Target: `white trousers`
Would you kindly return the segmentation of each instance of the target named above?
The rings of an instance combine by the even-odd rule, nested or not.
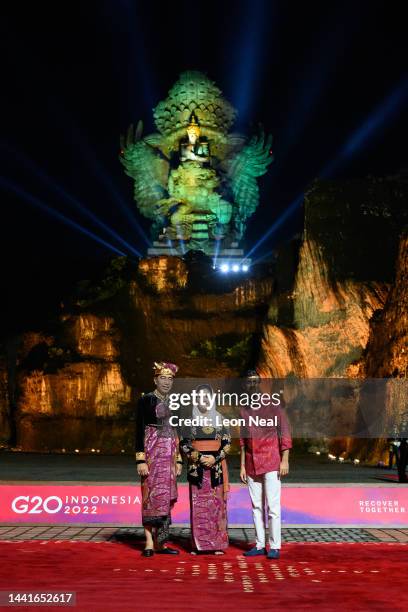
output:
[[[247,476],[247,478],[252,505],[253,517],[256,535],[256,548],[265,548],[265,534],[266,530],[265,523],[265,500],[267,505],[267,511],[269,527],[269,544],[271,549],[281,549],[281,481],[278,477],[278,471],[273,471],[254,477]]]

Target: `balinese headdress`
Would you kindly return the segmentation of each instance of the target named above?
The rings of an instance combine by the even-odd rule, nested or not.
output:
[[[172,363],[166,362],[154,362],[153,367],[154,373],[154,377],[162,375],[167,376],[175,376],[175,375],[179,369],[177,365]]]

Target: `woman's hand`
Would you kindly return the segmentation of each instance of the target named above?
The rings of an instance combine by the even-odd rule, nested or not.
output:
[[[176,476],[179,477],[181,475],[182,471],[182,466],[183,468],[182,464],[178,463],[176,465]]]
[[[148,463],[139,463],[141,464],[137,464],[137,472],[139,476],[143,477],[148,476],[149,472],[149,470],[147,464]]]
[[[240,472],[240,478],[242,482],[246,484],[247,482],[247,480],[246,469],[244,465],[241,465]]]
[[[214,456],[210,455],[202,455],[200,461],[205,467],[210,468],[215,465],[215,460]]]

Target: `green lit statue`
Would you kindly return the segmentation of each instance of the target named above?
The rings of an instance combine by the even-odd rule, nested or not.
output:
[[[189,71],[183,73],[170,91],[166,100],[159,103],[154,110],[154,118],[158,132],[142,137],[143,125],[140,120],[135,130],[131,125],[127,137],[121,141],[121,160],[127,174],[134,179],[134,197],[141,213],[153,221],[152,233],[154,239],[170,244],[181,253],[191,249],[201,250],[210,255],[217,249],[236,246],[243,235],[247,218],[253,214],[259,202],[259,191],[256,178],[265,173],[273,158],[270,149],[272,137],[265,138],[263,133],[248,139],[244,135],[228,132],[236,117],[236,111],[223,97],[216,85],[200,72]]]

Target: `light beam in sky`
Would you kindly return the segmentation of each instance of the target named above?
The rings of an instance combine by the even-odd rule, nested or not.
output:
[[[10,191],[17,195],[20,198],[28,202],[35,207],[63,222],[65,224],[73,228],[103,245],[111,251],[125,257],[126,254],[81,225],[54,209],[46,205],[39,199],[13,183],[4,177],[0,177],[0,186],[4,188],[6,191]]]
[[[387,123],[392,121],[398,113],[399,110],[407,100],[408,96],[408,75],[406,75],[399,84],[371,113],[359,128],[355,130],[352,134],[346,141],[336,157],[328,164],[324,168],[320,176],[324,177],[328,177],[340,167],[352,158],[368,144],[384,128]]]
[[[25,166],[29,168],[32,172],[40,177],[42,181],[58,194],[65,200],[82,212],[86,216],[93,220],[97,225],[103,229],[136,256],[141,257],[141,253],[121,237],[121,236],[102,221],[91,211],[78,201],[78,200],[59,185],[36,164],[25,155],[8,146],[1,146],[15,157],[18,157]]]

